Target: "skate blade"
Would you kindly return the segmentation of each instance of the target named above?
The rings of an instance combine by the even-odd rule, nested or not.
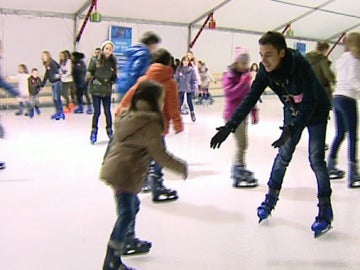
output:
[[[234,184],[233,187],[236,188],[246,188],[244,189],[249,188],[254,188],[258,186],[258,183],[251,184],[245,183],[241,184],[243,183],[238,183],[240,184]]]
[[[128,253],[123,253],[122,256],[133,256],[140,255],[144,255],[150,252],[150,250],[144,251],[139,252],[139,251],[132,250],[130,251],[126,252]]]
[[[176,200],[180,197],[178,196],[170,196],[172,197],[160,198],[160,197],[156,199],[153,198],[153,202],[158,203],[171,202]]]
[[[330,181],[331,180],[335,180],[342,179],[344,178],[344,174],[343,176],[329,176]]]
[[[318,232],[314,232],[314,238],[317,238],[328,232],[328,231],[332,229],[332,227],[330,224],[328,227],[323,230]]]

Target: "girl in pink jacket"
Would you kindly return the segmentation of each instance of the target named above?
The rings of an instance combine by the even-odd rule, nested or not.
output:
[[[226,122],[230,120],[232,115],[250,90],[252,79],[251,73],[249,71],[249,64],[250,56],[246,51],[242,50],[243,51],[237,52],[233,62],[229,67],[228,71],[225,72],[222,79],[225,98],[224,114],[224,118]],[[233,187],[239,188],[248,187],[254,187],[258,186],[258,182],[251,171],[246,170],[245,155],[248,143],[247,132],[247,120],[244,120],[236,130],[234,134],[236,142],[236,151],[234,163],[232,167],[232,172],[231,177],[233,180]],[[252,124],[256,124],[258,121],[258,110],[255,106],[251,111]]]

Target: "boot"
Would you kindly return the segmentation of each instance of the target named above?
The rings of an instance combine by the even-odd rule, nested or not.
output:
[[[89,114],[93,114],[93,109],[91,104],[87,106],[87,108],[86,113]]]
[[[127,234],[126,239],[124,245],[122,249],[122,255],[135,255],[144,254],[149,252],[152,245],[152,243],[148,241],[137,239],[139,238],[136,238],[134,233],[133,232]]]
[[[192,111],[190,112],[191,116],[191,119],[194,123],[196,120],[195,113]]]
[[[316,238],[321,235],[325,233],[333,227],[331,227],[331,223],[333,220],[333,215],[332,208],[330,200],[330,198],[325,197],[323,198],[319,198],[319,203],[318,205],[319,209],[318,216],[315,217],[315,220],[311,227],[311,229],[314,233],[314,237]]]
[[[248,188],[257,187],[258,185],[258,181],[254,177],[254,173],[245,169],[245,166],[241,165],[234,165],[232,168],[232,173],[233,183],[233,187],[238,188]]]
[[[269,190],[267,194],[265,195],[265,199],[258,208],[257,210],[257,214],[259,218],[259,223],[263,220],[269,217],[272,211],[275,207],[278,200],[279,194],[280,191],[278,190],[269,188]]]
[[[23,102],[19,102],[18,111],[14,112],[16,113],[14,114],[18,116],[23,115],[24,107],[24,106]]]
[[[106,131],[107,134],[109,139],[111,139],[109,140],[113,139],[113,132],[112,128],[107,128]]]
[[[93,128],[91,131],[90,140],[91,144],[95,144],[95,143],[97,140],[97,128]]]
[[[332,180],[339,179],[343,178],[345,176],[345,172],[336,168],[337,160],[333,158],[329,158],[328,161],[327,165],[328,165],[329,178]]]
[[[151,173],[150,174],[150,179],[152,194],[152,198],[153,202],[160,202],[173,201],[178,199],[178,195],[176,190],[172,190],[167,188],[163,185],[163,179],[160,177]]]
[[[80,105],[76,108],[75,108],[73,112],[76,114],[82,114],[84,111],[83,105],[82,104],[78,104]]]
[[[38,115],[42,114],[41,113],[41,111],[39,107],[40,106],[35,106],[35,110]]]
[[[356,162],[350,162],[349,167],[348,185],[349,188],[360,188],[360,175],[358,173],[357,166]]]

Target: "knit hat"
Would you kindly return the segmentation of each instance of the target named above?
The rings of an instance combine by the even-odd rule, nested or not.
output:
[[[84,54],[80,52],[75,51],[71,53],[73,54],[71,55],[75,58],[73,59],[80,60],[82,59],[86,56]]]
[[[234,53],[234,57],[233,62],[248,63],[250,62],[250,56],[248,50],[242,47],[239,47],[239,46],[235,48]]]
[[[109,44],[115,49],[115,46],[113,42],[109,40],[107,40],[103,42],[100,47],[101,49],[102,51],[106,45]]]

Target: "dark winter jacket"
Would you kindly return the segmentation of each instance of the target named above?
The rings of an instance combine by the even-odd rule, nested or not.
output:
[[[42,86],[43,88],[46,83],[48,79],[50,81],[50,83],[54,83],[60,81],[60,66],[55,60],[51,59],[49,64],[46,64],[45,67],[46,71],[44,77],[42,81]]]
[[[36,77],[30,76],[28,79],[29,94],[30,96],[34,96],[38,94],[40,91],[42,82],[41,81],[40,77]]]
[[[89,88],[90,94],[97,96],[104,97],[111,96],[112,92],[112,85],[116,80],[117,76],[116,65],[116,60],[113,55],[108,58],[104,57],[102,67],[100,64],[100,59],[93,58],[89,65],[88,70],[92,77],[90,82],[90,86]]]
[[[84,89],[86,86],[85,79],[87,70],[85,62],[81,59],[76,59],[73,63],[72,74],[73,80],[75,85],[77,89]]]
[[[146,45],[142,44],[131,46],[126,53],[127,61],[122,69],[117,82],[117,92],[123,94],[124,94],[135,84],[137,80],[140,76],[144,75],[151,63],[151,53],[149,49]]]
[[[262,63],[260,63],[260,67],[256,77],[251,87],[250,91],[227,124],[231,128],[235,130],[238,126],[246,117],[259,99],[265,88],[269,86],[278,96],[283,104],[284,114],[284,124],[291,126],[293,131],[304,128],[306,126],[327,121],[330,107],[330,103],[325,90],[314,73],[308,61],[297,51],[288,48],[281,64],[279,68],[271,72],[266,71]]]

